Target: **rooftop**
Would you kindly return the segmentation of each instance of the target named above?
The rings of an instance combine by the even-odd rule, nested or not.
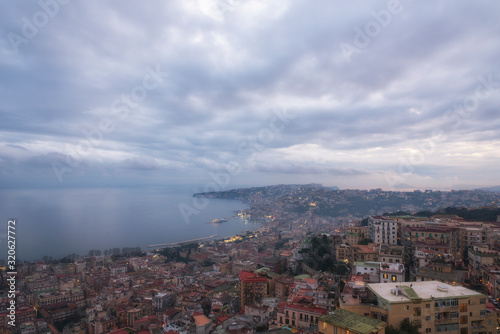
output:
[[[410,282],[388,283],[380,283],[368,284],[367,287],[380,297],[390,302],[396,303],[399,302],[407,302],[414,299],[419,299],[428,300],[438,298],[459,298],[482,295],[481,293],[459,286],[453,286],[437,281],[423,281],[421,282]],[[398,287],[402,290],[397,295],[393,293]]]
[[[239,277],[241,281],[241,282],[250,283],[265,283],[267,282],[267,278],[257,275],[254,273],[247,271],[244,270],[240,272]]]
[[[386,326],[386,323],[363,315],[359,314],[343,309],[337,309],[334,311],[327,315],[322,316],[318,319],[325,322],[339,327],[344,328],[355,333],[362,334],[367,334],[378,331]]]

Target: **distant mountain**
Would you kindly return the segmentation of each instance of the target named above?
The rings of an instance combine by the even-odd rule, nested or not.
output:
[[[477,190],[489,191],[496,192],[500,192],[500,186],[494,186],[492,187],[474,189]]]

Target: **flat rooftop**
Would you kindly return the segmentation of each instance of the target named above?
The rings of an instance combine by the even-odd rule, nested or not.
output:
[[[463,298],[471,296],[479,296],[484,294],[459,286],[453,286],[437,281],[424,281],[422,282],[410,282],[388,283],[379,283],[367,284],[368,288],[380,297],[390,302],[407,302],[416,299],[429,300],[433,298]],[[401,287],[398,296],[391,291],[396,289],[397,287]]]
[[[343,309],[336,309],[336,310],[327,315],[320,317],[320,320],[348,330],[360,334],[367,334],[377,332],[386,326],[385,322],[378,320],[362,315]]]

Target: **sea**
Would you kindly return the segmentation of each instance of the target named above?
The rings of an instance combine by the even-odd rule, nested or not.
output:
[[[205,237],[218,234],[218,238],[228,237],[246,231],[257,229],[260,225],[235,215],[239,211],[248,208],[248,205],[237,200],[231,200],[196,198],[192,196],[196,191],[196,186],[177,185],[173,186],[162,186],[105,188],[17,189],[0,190],[0,259],[7,259],[7,224],[9,219],[15,219],[15,251],[16,259],[22,261],[35,261],[42,260],[44,256],[51,256],[54,260],[72,254],[85,256],[92,250],[104,251],[111,248],[139,247],[146,251],[148,245],[170,243]],[[207,223],[215,219],[222,219],[233,217],[219,224]]]

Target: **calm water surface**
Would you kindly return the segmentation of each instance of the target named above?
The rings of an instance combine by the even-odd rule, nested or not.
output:
[[[247,208],[247,205],[239,201],[210,199],[207,206],[196,214],[190,216],[189,222],[185,221],[179,210],[179,205],[184,204],[194,209],[193,200],[193,187],[175,186],[176,187],[68,189],[0,190],[0,217],[6,232],[8,218],[17,218],[16,234],[17,254],[18,259],[33,261],[41,258],[46,255],[58,258],[73,253],[86,255],[90,249],[98,249],[102,251],[109,248],[138,247],[146,248],[148,244],[168,243],[218,234],[222,237],[257,228],[255,224],[246,224],[238,217],[221,224],[206,224],[215,218],[224,218],[234,215],[235,211]],[[1,258],[5,260],[7,251],[5,234],[0,234]]]

